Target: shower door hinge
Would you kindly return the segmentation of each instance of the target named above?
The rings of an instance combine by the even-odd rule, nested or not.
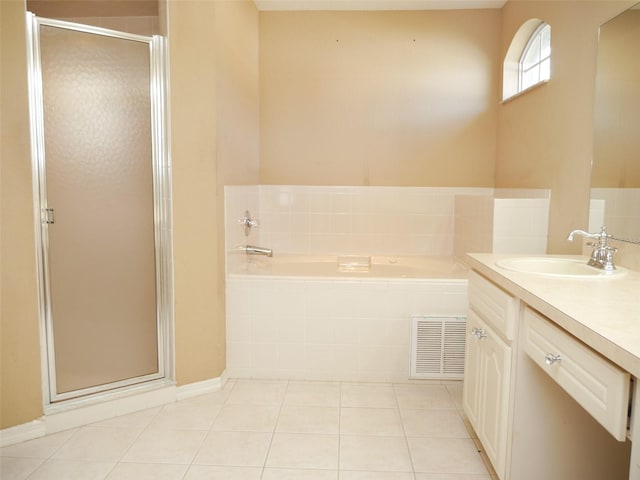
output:
[[[43,223],[48,224],[53,224],[55,223],[54,210],[53,208],[45,208],[43,214]]]

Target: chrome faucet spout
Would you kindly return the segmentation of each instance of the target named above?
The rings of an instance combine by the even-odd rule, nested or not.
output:
[[[268,248],[266,248],[250,245],[246,245],[244,248],[246,254],[253,255],[264,255],[270,257],[274,256],[273,255],[273,250]]]
[[[566,239],[569,241],[573,241],[575,235],[580,235],[587,238],[597,239],[597,242],[591,242],[587,243],[588,246],[592,246],[593,250],[588,264],[594,267],[608,271],[616,270],[613,260],[613,255],[617,250],[616,248],[607,245],[607,240],[613,236],[606,233],[606,228],[604,225],[599,233],[591,233],[580,230],[573,230]]]
[[[575,235],[579,235],[583,236],[587,238],[599,238],[601,234],[596,234],[587,232],[582,230],[575,230],[571,231],[567,238],[568,241],[573,241]]]

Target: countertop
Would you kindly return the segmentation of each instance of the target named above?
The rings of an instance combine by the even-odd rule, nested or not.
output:
[[[507,270],[496,265],[500,259],[523,256],[524,255],[468,254],[466,260],[469,266],[516,296],[605,357],[636,377],[640,379],[640,272],[629,270],[621,274],[603,278],[569,278],[546,276]],[[583,258],[586,264],[587,257],[562,255],[562,257]]]

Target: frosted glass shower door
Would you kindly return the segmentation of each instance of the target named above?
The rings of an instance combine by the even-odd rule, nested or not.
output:
[[[41,161],[40,191],[43,214],[43,237],[46,278],[49,378],[52,401],[98,392],[162,377],[161,338],[158,327],[157,250],[154,185],[152,80],[151,43],[39,23],[39,54],[40,58],[44,156]]]

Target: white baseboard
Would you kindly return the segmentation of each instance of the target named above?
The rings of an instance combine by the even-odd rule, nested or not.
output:
[[[220,377],[197,382],[177,387],[176,396],[178,401],[197,396],[218,391],[222,389],[227,380],[226,369]]]
[[[30,422],[1,430],[0,431],[0,447],[4,447],[43,436],[46,434],[45,423],[41,418]]]
[[[226,382],[227,376],[226,371],[219,377],[177,387],[172,384],[161,385],[156,388],[115,396],[108,396],[95,398],[85,401],[71,402],[61,405],[49,406],[45,411],[45,415],[30,422],[0,430],[0,446],[3,447],[30,440],[54,433],[79,427],[100,421],[146,409],[171,403],[188,398],[221,390]]]
[[[100,402],[87,405],[79,405],[75,407],[55,410],[47,409],[43,418],[46,426],[46,433],[48,434],[71,429],[123,415],[154,407],[176,402],[176,385],[164,385],[151,390],[135,393],[121,397],[106,399]]]

